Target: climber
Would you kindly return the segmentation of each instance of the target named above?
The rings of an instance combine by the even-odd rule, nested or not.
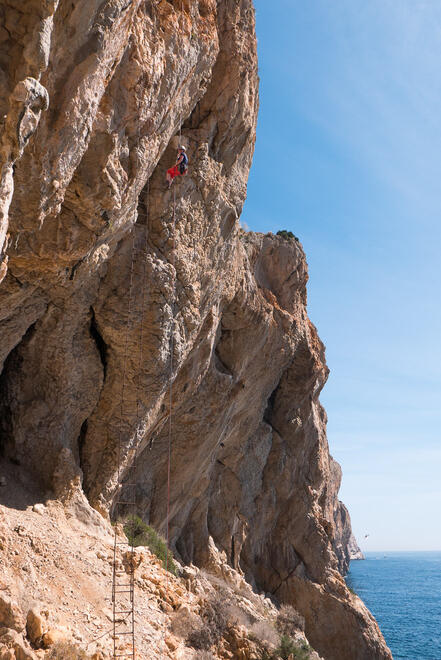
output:
[[[167,177],[168,187],[170,188],[174,178],[177,176],[182,176],[186,174],[188,169],[188,158],[185,146],[179,146],[178,151],[177,158],[175,166],[167,170]]]

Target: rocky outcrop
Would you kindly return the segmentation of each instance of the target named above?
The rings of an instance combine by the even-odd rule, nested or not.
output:
[[[6,506],[0,505],[0,538],[3,542],[0,606],[0,659],[5,660],[42,660],[84,657],[90,660],[109,660],[114,657],[109,591],[114,555],[113,529],[101,517],[101,524],[91,524],[72,515],[72,509],[55,500],[30,506],[24,505],[37,494],[14,482],[5,499]],[[136,602],[135,615],[137,657],[150,660],[193,660],[201,657],[187,639],[193,631],[196,646],[208,638],[199,632],[203,629],[216,642],[211,652],[204,655],[217,660],[255,660],[274,648],[279,638],[276,632],[279,611],[268,597],[254,592],[244,578],[226,563],[226,558],[211,543],[209,564],[203,571],[194,566],[182,566],[179,577],[166,572],[161,561],[146,547],[135,548],[135,562],[131,553],[124,552],[124,545],[117,553],[117,562],[128,571],[127,554],[135,565]],[[295,624],[291,634],[300,648],[306,644],[301,617],[287,617],[287,623]],[[130,632],[130,622],[124,620],[118,627],[121,632]],[[321,660],[312,650],[305,656],[310,660]],[[12,501],[21,505],[21,509],[10,506]],[[18,603],[11,598],[11,593],[17,594]],[[6,467],[0,461],[0,474]],[[125,610],[128,604],[125,599],[121,604]],[[122,650],[128,649],[123,639]]]
[[[341,484],[342,472],[339,464],[331,458],[332,472],[333,476],[332,481],[334,485],[334,497],[333,495],[334,509],[333,515],[334,529],[333,548],[338,560],[339,572],[345,576],[349,569],[350,561],[354,559],[365,559],[352,532],[351,521],[348,509],[338,498],[338,493]]]
[[[362,551],[359,547],[356,539],[353,533],[351,533],[348,543],[349,560],[364,560],[365,558]]]
[[[335,526],[334,549],[339,561],[339,569],[342,574],[346,575],[351,560],[363,560],[364,557],[352,532],[349,512],[343,503],[340,500],[336,509],[334,518]]]
[[[257,589],[296,606],[305,617],[307,636],[327,660],[371,660],[391,657],[374,620],[358,598],[348,591],[339,572],[347,567],[346,540],[350,525],[338,500],[339,476],[326,441],[326,416],[318,398],[327,376],[324,348],[306,312],[307,264],[299,241],[241,231],[239,223],[253,151],[257,111],[257,63],[252,0],[97,1],[79,3],[7,0],[0,10],[4,22],[3,49],[12,55],[8,73],[1,80],[6,121],[2,139],[1,230],[3,256],[0,292],[1,373],[1,444],[4,455],[33,474],[40,487],[64,501],[76,495],[78,511],[91,504],[104,515],[113,514],[120,480],[136,481],[137,512],[162,532],[166,525],[169,439],[171,443],[170,498],[170,542],[183,562],[208,565],[213,545]],[[166,190],[163,173],[173,161],[178,140],[186,145],[191,164],[190,174]]]

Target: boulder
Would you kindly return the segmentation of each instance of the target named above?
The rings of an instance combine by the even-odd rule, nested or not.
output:
[[[44,620],[36,608],[33,608],[28,611],[26,623],[26,628],[27,636],[29,640],[35,647],[39,647],[41,644],[44,631],[45,624]]]
[[[37,656],[27,644],[21,635],[15,630],[2,628],[4,629],[0,629],[0,647],[12,651],[14,655],[9,654],[9,657],[15,658],[17,660],[37,660]]]
[[[43,647],[47,649],[55,645],[66,641],[67,637],[67,634],[55,629],[50,629],[42,635],[42,639]]]
[[[20,632],[25,628],[25,622],[23,614],[17,603],[3,594],[0,594],[0,626],[4,626]]]

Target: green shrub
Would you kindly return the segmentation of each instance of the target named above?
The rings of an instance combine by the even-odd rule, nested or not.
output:
[[[291,655],[296,660],[309,660],[312,649],[308,644],[304,642],[299,645],[290,637],[287,635],[282,635],[279,646],[275,651],[274,658],[280,658],[283,660],[287,660]]]
[[[272,651],[265,643],[259,652],[259,660],[287,660],[292,657],[295,660],[310,660],[313,650],[305,641],[299,644],[293,640],[289,635],[282,635],[278,647]]]
[[[276,235],[281,237],[286,240],[288,240],[292,239],[296,241],[300,240],[290,231],[286,230],[279,230]]]
[[[313,650],[307,643],[302,643],[296,650],[293,655],[294,655],[294,660],[308,660],[311,658],[311,654]]]
[[[87,660],[88,656],[84,651],[75,645],[69,642],[57,642],[51,649],[48,655],[46,655],[47,660]]]
[[[289,656],[295,652],[297,648],[293,640],[287,635],[282,635],[280,641],[279,647],[276,650],[276,654],[282,658],[282,660],[288,660]]]
[[[126,520],[124,524],[124,531],[129,542],[135,547],[142,546],[146,546],[161,560],[163,567],[170,571],[173,575],[177,575],[177,568],[171,551],[167,549],[166,541],[157,533],[155,529],[148,525],[137,515],[131,515]]]

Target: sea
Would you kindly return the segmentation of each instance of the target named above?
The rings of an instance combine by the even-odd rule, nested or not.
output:
[[[441,660],[441,552],[366,552],[364,561],[352,561],[346,580],[349,587],[359,595],[375,617],[395,660]]]

